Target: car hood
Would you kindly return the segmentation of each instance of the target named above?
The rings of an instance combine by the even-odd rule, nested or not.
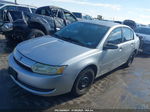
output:
[[[16,48],[20,53],[29,58],[37,62],[44,63],[44,64],[57,65],[61,65],[71,59],[75,57],[84,54],[82,53],[87,53],[87,52],[92,50],[92,49],[84,47],[71,43],[65,41],[49,36],[44,36],[46,37],[42,37],[25,41],[19,44]]]
[[[142,36],[144,41],[150,41],[150,35],[148,35],[140,33],[135,33],[139,36]]]

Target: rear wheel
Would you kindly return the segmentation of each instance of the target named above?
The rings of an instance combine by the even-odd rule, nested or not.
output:
[[[73,86],[72,90],[72,94],[75,96],[80,96],[86,93],[90,88],[93,83],[95,76],[94,72],[91,68],[87,68],[83,70],[82,70],[79,74]]]
[[[43,36],[45,35],[44,32],[38,29],[31,29],[31,31],[27,37],[27,39],[30,39]]]
[[[131,66],[132,63],[134,59],[136,53],[134,51],[130,56],[126,63],[125,62],[124,67],[128,67]]]

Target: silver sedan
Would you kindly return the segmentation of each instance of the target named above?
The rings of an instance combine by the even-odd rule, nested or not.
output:
[[[122,65],[126,67],[130,66],[139,47],[139,40],[132,29],[127,26],[115,23],[103,21],[84,21],[76,22],[65,27],[61,30],[56,33],[52,36],[46,36],[34,39],[28,40],[19,44],[15,49],[9,56],[9,69],[10,75],[14,82],[24,89],[30,92],[38,95],[47,96],[53,96],[62,94],[70,92],[77,96],[85,94],[90,88],[95,78],[96,78]]]

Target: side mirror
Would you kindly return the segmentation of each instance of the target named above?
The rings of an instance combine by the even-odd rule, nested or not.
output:
[[[114,44],[108,43],[104,46],[104,50],[109,49],[118,49],[118,46]]]

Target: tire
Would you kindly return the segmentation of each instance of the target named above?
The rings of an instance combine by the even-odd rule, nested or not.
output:
[[[125,64],[123,65],[125,68],[130,67],[134,59],[136,53],[134,51],[130,56]]]
[[[30,39],[42,36],[46,35],[45,34],[44,32],[38,29],[31,29],[31,31],[27,37],[27,39]]]
[[[87,68],[81,71],[76,79],[71,92],[72,94],[73,95],[77,97],[82,95],[88,92],[90,88],[94,81],[95,76],[94,72],[91,68]]]

